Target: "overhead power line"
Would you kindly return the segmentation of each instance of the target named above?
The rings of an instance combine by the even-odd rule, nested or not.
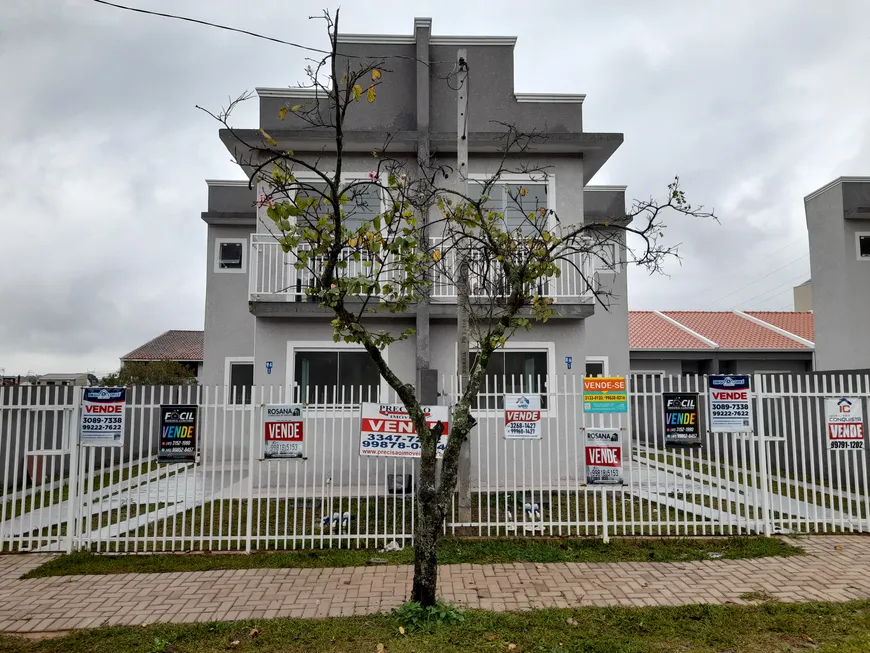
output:
[[[790,291],[793,290],[795,282],[802,280],[806,278],[806,274],[802,274],[785,282],[756,295],[748,299],[741,303],[751,308],[753,306],[768,301],[773,298]],[[784,288],[781,291],[769,296],[765,297],[768,293],[779,289],[780,288]],[[760,302],[755,302],[755,304],[749,304],[760,297],[764,297]],[[730,310],[734,310],[737,305]]]
[[[327,55],[332,55],[331,51],[304,45],[255,32],[194,18],[128,6],[104,0],[92,0],[97,3],[115,8],[141,14],[188,22],[200,25],[237,33],[315,53]],[[452,61],[423,61],[411,56],[401,55],[368,55],[364,56],[335,52],[339,56],[351,59],[405,59],[418,62],[430,67],[435,64],[452,64]],[[437,75],[442,79],[451,74]]]
[[[772,252],[761,255],[763,259],[766,260],[789,248],[796,243],[804,239],[805,237],[801,236],[782,247]],[[699,291],[698,292],[698,296],[702,295],[708,291],[723,285],[720,281],[713,284]]]
[[[330,51],[320,49],[291,42],[250,31],[210,22],[203,20],[177,15],[165,13],[117,4],[106,0],[93,0],[94,2],[105,5],[132,12],[166,18],[184,21],[224,30],[239,33],[269,41],[317,53],[330,55]]]
[[[737,293],[765,279],[799,261],[809,256],[808,252],[801,256],[772,271],[767,274],[760,277],[736,290],[721,297],[709,303],[705,306],[710,306],[717,303],[722,300],[732,296]]]

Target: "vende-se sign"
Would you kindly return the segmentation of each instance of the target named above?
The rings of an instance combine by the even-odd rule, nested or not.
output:
[[[421,444],[415,428],[404,406],[372,403],[362,403],[361,408],[361,433],[360,456],[421,457]],[[431,428],[435,427],[440,420],[444,429],[436,448],[436,456],[441,459],[447,442],[449,410],[447,406],[431,406],[423,408],[427,424]]]
[[[294,404],[273,404],[264,406],[264,459],[305,459],[304,438],[304,421],[302,415],[303,406]]]
[[[623,413],[628,412],[627,387],[625,377],[585,377],[584,382],[584,413]]]

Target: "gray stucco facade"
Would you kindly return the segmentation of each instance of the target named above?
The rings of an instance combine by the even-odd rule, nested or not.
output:
[[[870,322],[870,177],[841,177],[806,197],[805,202],[806,218],[809,236],[813,310],[815,325],[816,371],[865,369],[870,367],[870,338],[867,333]]]
[[[495,170],[495,154],[504,128],[495,121],[547,133],[548,138],[530,147],[515,163],[548,168],[550,203],[563,224],[612,221],[625,215],[625,187],[591,187],[587,183],[622,142],[622,134],[583,132],[582,96],[517,94],[513,87],[514,38],[506,37],[433,37],[430,21],[417,19],[412,36],[339,35],[340,52],[353,57],[394,56],[378,90],[378,101],[347,113],[343,165],[348,174],[366,175],[371,168],[371,148],[381,146],[389,132],[391,155],[413,161],[427,152],[445,164],[456,165],[456,93],[446,86],[443,75],[451,71],[459,48],[465,48],[472,76],[470,86],[473,99],[469,116],[469,176],[485,175]],[[227,387],[232,363],[252,362],[254,385],[293,385],[295,352],[303,350],[353,350],[333,343],[330,316],[314,303],[272,296],[264,285],[263,255],[254,256],[254,243],[267,238],[268,227],[256,207],[257,189],[246,182],[209,181],[208,210],[201,216],[208,225],[208,246],[203,384]],[[507,347],[546,354],[548,374],[567,373],[566,356],[573,358],[572,372],[580,372],[587,355],[606,362],[606,373],[628,374],[627,276],[623,264],[626,252],[619,246],[614,268],[597,271],[594,278],[606,291],[606,309],[588,297],[565,301],[557,306],[561,315],[514,336]],[[456,331],[455,300],[434,298],[429,308],[414,307],[407,314],[378,317],[384,328],[398,331],[416,325],[418,334],[387,348],[387,361],[404,381],[416,381],[421,369],[436,370],[440,379],[455,374]],[[330,167],[330,134],[302,128],[290,113],[282,122],[278,113],[284,105],[316,101],[310,91],[291,89],[258,89],[261,125],[279,144],[301,156],[317,157],[322,170]],[[248,175],[251,171],[239,135],[253,138],[257,130],[221,131],[220,137]],[[240,269],[221,270],[216,259],[222,243],[243,243],[244,261]],[[429,67],[414,59],[433,62]]]

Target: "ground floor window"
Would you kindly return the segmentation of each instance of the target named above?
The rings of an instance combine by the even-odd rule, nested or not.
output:
[[[252,362],[229,362],[229,374],[228,403],[235,404],[250,404],[252,388],[254,383],[254,366]]]
[[[503,395],[517,393],[541,393],[542,408],[546,408],[547,402],[548,353],[544,351],[505,350],[493,352],[489,360],[484,378],[481,384],[477,408],[502,409],[504,405]],[[476,363],[477,352],[472,352],[470,358],[471,367]]]
[[[601,376],[603,377],[608,375],[609,371],[608,361],[607,357],[599,356],[591,356],[586,357],[585,366],[585,376],[597,377]]]
[[[380,382],[379,371],[367,352],[351,350],[301,350],[294,353],[294,379],[298,400],[305,403],[321,405],[349,405],[358,404],[362,401],[378,401]]]

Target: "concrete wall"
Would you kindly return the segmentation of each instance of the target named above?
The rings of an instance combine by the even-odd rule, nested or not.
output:
[[[207,259],[204,347],[204,361],[199,380],[205,385],[221,385],[225,383],[225,357],[254,356],[254,337],[255,319],[248,310],[248,278],[250,258],[250,235],[254,229],[253,225],[245,226],[223,226],[209,225],[207,233]],[[225,273],[215,272],[216,242],[217,238],[246,238],[246,244],[243,249],[246,273]]]
[[[769,372],[780,372],[794,374],[803,374],[811,370],[812,366],[811,361],[807,360],[782,360],[760,359],[736,360],[736,374],[749,374]]]
[[[793,288],[793,296],[794,310],[799,312],[812,311],[813,309],[813,303],[812,282],[807,282]]]
[[[332,328],[326,318],[266,318],[256,320],[256,329],[254,381],[256,385],[287,385],[290,363],[288,359],[288,343],[320,343],[325,350],[348,346],[334,344]],[[387,360],[394,372],[404,381],[413,383],[415,379],[415,340],[412,338],[392,344],[387,351]],[[386,330],[397,334],[406,328],[413,325],[413,319],[388,319],[371,324],[372,328]],[[272,375],[267,374],[265,361],[273,361]]]
[[[666,375],[680,375],[682,372],[681,360],[677,358],[667,359],[640,359],[632,357],[630,361],[630,368],[631,372],[641,373],[648,372],[662,372]]]
[[[552,351],[550,374],[561,375],[568,372],[565,362],[565,356],[571,356],[574,362],[572,372],[579,373],[577,365],[585,358],[585,333],[584,320],[564,319],[555,319],[545,323],[535,323],[529,331],[519,331],[508,341],[506,350],[527,348],[542,351]],[[456,374],[456,322],[434,322],[430,329],[430,337],[432,357],[431,367],[438,370],[439,376],[451,376]]]
[[[870,260],[858,260],[856,248],[856,233],[870,231],[870,219],[855,219],[863,215],[870,218],[870,214],[859,214],[856,210],[866,202],[862,198],[870,187],[870,182],[844,182],[833,185],[807,199],[805,204],[810,250],[817,370],[852,369],[870,366],[870,340],[867,336],[866,324],[870,324]],[[844,202],[844,193],[849,197],[848,203]]]

